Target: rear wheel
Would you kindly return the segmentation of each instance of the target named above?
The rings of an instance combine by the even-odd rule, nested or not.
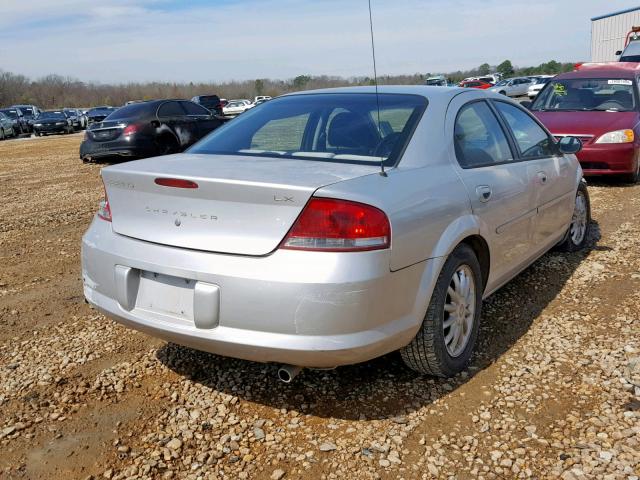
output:
[[[159,155],[166,155],[179,152],[179,145],[176,139],[169,135],[164,135],[159,137],[157,141]]]
[[[482,302],[482,279],[480,265],[472,249],[467,244],[460,244],[448,257],[437,280],[422,326],[410,344],[402,348],[400,352],[405,364],[417,372],[444,377],[453,376],[466,368],[471,358],[478,333]]]
[[[575,198],[574,211],[570,226],[563,240],[558,246],[559,250],[570,252],[577,251],[583,248],[586,244],[589,231],[591,218],[590,203],[587,187],[584,182],[580,182]]]

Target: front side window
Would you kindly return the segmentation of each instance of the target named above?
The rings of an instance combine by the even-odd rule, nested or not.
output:
[[[185,113],[180,106],[178,102],[172,101],[171,102],[167,102],[161,105],[158,111],[158,117],[171,117],[184,116]]]
[[[485,102],[475,102],[465,106],[459,111],[454,128],[454,142],[457,159],[463,168],[471,168],[487,166],[512,161],[513,157],[505,134],[497,119],[489,107]]]
[[[394,165],[426,107],[427,101],[422,96],[399,94],[379,94],[379,123],[378,121],[378,105],[375,94],[363,93],[332,93],[291,95],[272,100],[255,109],[251,109],[211,134],[190,149],[190,153],[229,154],[319,160],[341,163],[364,163]]]
[[[519,149],[523,158],[550,156],[554,154],[555,150],[553,142],[544,130],[525,112],[516,106],[503,102],[498,101],[494,103],[498,110],[503,116],[512,131]]]
[[[603,111],[618,112],[637,110],[634,92],[634,81],[630,79],[610,78],[580,78],[578,79],[562,79],[550,81],[537,97],[532,106],[532,110],[537,111]]]

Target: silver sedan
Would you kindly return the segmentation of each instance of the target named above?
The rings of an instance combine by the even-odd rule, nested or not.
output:
[[[378,95],[369,87],[304,92],[281,97],[258,106],[204,138],[185,153],[110,166],[101,171],[107,195],[82,241],[82,270],[85,296],[92,305],[121,323],[176,343],[227,356],[304,367],[331,367],[365,361],[398,349],[409,367],[431,375],[451,376],[467,367],[478,335],[482,301],[554,246],[576,251],[585,245],[590,221],[589,198],[575,154],[582,146],[577,138],[565,137],[559,142],[527,111],[504,96],[465,88],[381,87]]]

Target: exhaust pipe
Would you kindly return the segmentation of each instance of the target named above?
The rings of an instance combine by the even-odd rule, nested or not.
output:
[[[288,365],[284,365],[279,368],[277,373],[279,380],[283,382],[288,384],[292,382],[295,377],[301,372],[302,368],[303,367],[297,366]]]

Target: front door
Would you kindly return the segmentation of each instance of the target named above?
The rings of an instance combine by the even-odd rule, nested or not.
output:
[[[559,153],[550,134],[544,129],[523,109],[504,101],[492,101],[510,129],[520,157],[523,161],[535,167],[533,180],[535,191],[535,202],[538,212],[533,232],[533,247],[538,251],[547,249],[559,241],[568,227],[573,213],[576,181],[576,163]]]

